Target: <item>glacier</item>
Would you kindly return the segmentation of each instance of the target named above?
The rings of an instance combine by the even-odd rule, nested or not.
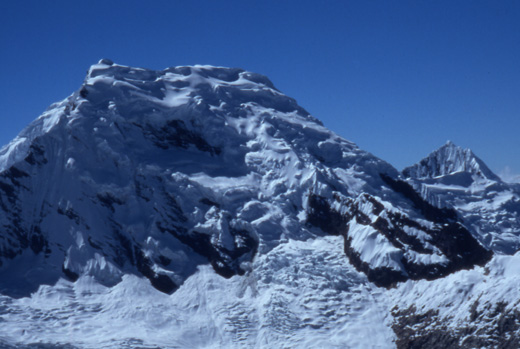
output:
[[[91,67],[81,87],[65,100],[54,104],[0,151],[0,344],[7,347],[39,346],[93,348],[127,347],[196,348],[227,347],[360,347],[489,346],[516,347],[520,322],[517,272],[519,263],[518,186],[502,182],[470,151],[462,150],[450,142],[428,158],[402,172],[332,132],[289,97],[280,92],[267,77],[240,69],[208,66],[175,67],[157,71],[120,65],[105,59]]]

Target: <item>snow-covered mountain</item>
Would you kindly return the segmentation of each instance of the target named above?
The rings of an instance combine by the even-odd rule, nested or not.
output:
[[[450,176],[458,173],[468,175],[473,178],[478,178],[499,181],[498,176],[493,173],[470,149],[464,149],[455,145],[453,142],[449,141],[447,143],[423,159],[418,163],[403,170],[403,175],[412,178],[434,178],[444,176]]]
[[[513,254],[520,249],[520,188],[518,184],[505,183],[496,175],[477,157],[468,149],[463,149],[450,142],[435,151],[417,164],[403,170],[403,175],[421,194],[430,203],[439,207],[449,207],[455,209],[462,217],[466,226],[470,228],[474,236],[486,247],[500,253]]]
[[[422,188],[430,182],[467,172],[474,183],[489,182],[504,185],[478,158],[449,144],[429,160],[405,172],[407,181],[389,164],[333,133],[291,99],[278,91],[266,77],[243,70],[208,66],[178,67],[157,71],[121,66],[104,59],[91,67],[80,89],[62,102],[54,104],[0,152],[0,337],[0,344],[21,346],[33,343],[87,347],[396,347],[411,347],[431,342],[488,345],[504,343],[495,333],[518,333],[517,294],[502,294],[503,287],[516,288],[515,268],[520,256],[492,256],[504,251],[481,237],[503,223],[491,223],[485,232],[476,231],[459,205],[439,205],[444,200]],[[463,334],[458,332],[462,322],[471,320]],[[432,290],[445,289],[449,296],[443,297]],[[425,318],[432,321],[426,329],[419,326]],[[497,317],[510,319],[505,329]]]

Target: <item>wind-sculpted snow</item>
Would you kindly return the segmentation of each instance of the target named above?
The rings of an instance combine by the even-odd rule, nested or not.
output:
[[[157,71],[121,66],[104,59],[90,69],[81,88],[65,100],[52,106],[0,152],[0,294],[1,341],[15,345],[73,344],[82,347],[256,347],[391,347],[401,333],[391,331],[392,315],[386,289],[413,280],[435,280],[486,264],[493,255],[475,240],[452,209],[438,208],[414,190],[392,166],[330,131],[292,99],[279,92],[266,77],[243,70],[208,66],[175,67]]]
[[[449,143],[416,164],[403,170],[403,174],[415,187],[425,200],[439,207],[448,207],[456,209],[464,219],[464,223],[469,227],[475,237],[485,246],[499,253],[513,254],[520,249],[520,187],[515,184],[505,183],[489,170],[483,162],[473,155],[470,150],[461,148]],[[464,158],[465,164],[459,163],[457,170],[431,176],[422,174],[433,173],[434,168],[448,168],[452,166],[454,157],[460,160]]]

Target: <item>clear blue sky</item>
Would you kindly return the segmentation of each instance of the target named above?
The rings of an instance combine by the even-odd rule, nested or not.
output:
[[[461,146],[472,148],[496,173],[508,166],[515,173],[520,173],[520,1],[397,1],[172,1],[92,1],[18,1],[0,1],[0,143],[5,144],[53,102],[63,99],[79,87],[89,66],[105,56],[121,64],[157,69],[180,65],[205,64],[239,67],[267,75],[281,91],[297,99],[299,103],[332,130],[392,164],[399,169],[416,162],[449,139]]]

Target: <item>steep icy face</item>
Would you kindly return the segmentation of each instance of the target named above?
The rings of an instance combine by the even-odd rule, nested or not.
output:
[[[450,140],[447,143],[429,155],[418,163],[412,166],[406,168],[402,171],[405,177],[422,179],[427,178],[432,178],[462,173],[481,178],[500,181],[498,177],[477,157],[473,153],[470,149],[464,149],[455,145]]]
[[[365,272],[370,280],[381,286],[388,286],[407,279],[434,279],[461,269],[483,264],[491,257],[457,222],[455,214],[428,206],[413,190],[397,180],[398,174],[394,168],[331,132],[288,97],[276,90],[267,78],[244,70],[202,66],[169,68],[163,71],[154,71],[117,65],[105,60],[91,67],[82,87],[66,100],[53,106],[0,152],[0,221],[2,225],[0,256],[3,292],[30,292],[42,283],[51,284],[64,275],[72,281],[83,275],[109,286],[119,283],[126,273],[146,276],[155,288],[167,293],[173,292],[203,264],[209,263],[218,274],[228,277],[249,272],[253,258],[291,240],[306,240],[326,233],[344,236],[346,254],[357,269]],[[47,272],[41,273],[31,268],[36,264]]]
[[[284,234],[282,224],[288,224],[278,206],[261,203],[274,192],[280,193],[287,189],[283,180],[290,177],[293,188],[297,182],[286,172],[302,165],[295,153],[290,153],[286,142],[317,137],[324,141],[333,136],[291,99],[279,93],[265,77],[240,70],[209,67],[180,67],[158,72],[119,66],[104,60],[91,68],[82,88],[66,100],[52,107],[1,151],[0,199],[3,228],[0,245],[2,272],[20,277],[14,282],[4,283],[2,287],[23,290],[26,282],[29,289],[43,282],[51,283],[63,273],[73,280],[84,273],[94,275],[101,282],[111,285],[119,281],[124,272],[136,272],[149,278],[155,287],[170,293],[201,263],[211,262],[217,272],[227,277],[243,271],[240,263],[250,261],[259,244],[256,228],[249,222],[266,216],[264,224],[274,240]],[[35,260],[49,271],[27,277],[23,268],[30,269]],[[297,128],[291,133],[285,132],[286,139],[273,135],[277,131],[271,124]],[[299,143],[303,152],[308,153],[307,145],[319,156],[323,150],[310,141]],[[342,142],[346,149],[358,150],[350,143]],[[332,151],[341,151],[339,144],[333,144]]]
[[[520,247],[520,187],[515,184],[505,183],[490,171],[487,166],[468,149],[464,150],[449,142],[416,164],[403,170],[402,175],[412,184],[425,200],[438,207],[446,207],[453,208],[462,215],[464,222],[470,229],[474,236],[485,246],[499,253],[514,254]]]

